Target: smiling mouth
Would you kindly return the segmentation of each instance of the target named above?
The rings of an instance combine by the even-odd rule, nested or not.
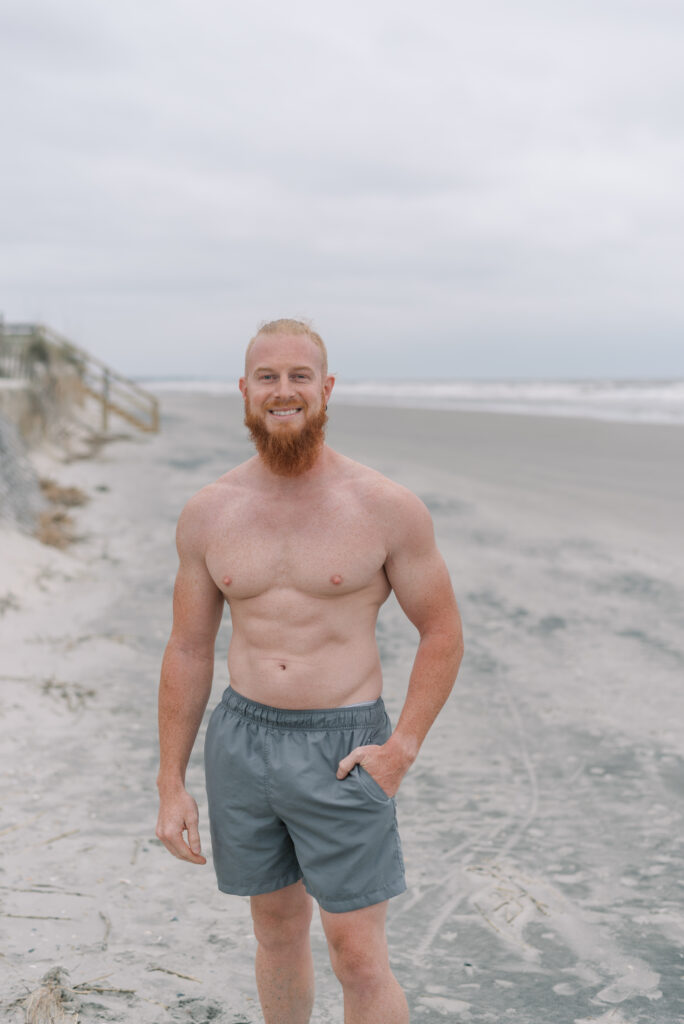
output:
[[[292,407],[294,408],[276,409],[272,409],[268,410],[270,414],[279,418],[287,418],[293,416],[301,411],[301,407]]]

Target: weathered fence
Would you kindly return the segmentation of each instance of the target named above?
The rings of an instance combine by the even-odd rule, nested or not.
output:
[[[29,381],[34,388],[44,390],[72,388],[96,400],[101,407],[101,430],[107,434],[111,415],[118,416],[141,431],[156,432],[159,428],[159,413],[158,400],[135,382],[119,374],[103,362],[47,326],[39,324],[17,324],[3,323],[0,319],[0,378]]]

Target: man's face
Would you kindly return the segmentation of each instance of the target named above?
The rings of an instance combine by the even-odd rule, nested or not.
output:
[[[325,409],[335,378],[323,378],[322,353],[307,335],[259,335],[249,354],[245,376],[239,382],[245,402],[245,420],[260,455],[272,471],[280,475],[298,475],[311,467],[323,444],[326,419]]]

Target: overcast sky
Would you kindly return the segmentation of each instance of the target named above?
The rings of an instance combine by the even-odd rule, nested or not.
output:
[[[3,0],[0,4],[0,310],[7,320],[40,320],[54,326],[126,374],[236,376],[246,342],[260,321],[284,315],[307,316],[328,342],[332,367],[343,377],[684,376],[684,5],[678,0],[469,0],[348,0],[334,5],[323,0],[193,0]]]

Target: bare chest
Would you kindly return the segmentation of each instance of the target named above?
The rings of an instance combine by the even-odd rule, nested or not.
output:
[[[387,553],[381,524],[375,521],[358,505],[332,501],[308,507],[295,508],[273,504],[258,504],[229,510],[216,525],[206,550],[206,562],[211,575],[228,600],[244,600],[262,595],[271,589],[288,588],[310,596],[322,597],[353,593],[369,587],[387,588],[383,568]]]

